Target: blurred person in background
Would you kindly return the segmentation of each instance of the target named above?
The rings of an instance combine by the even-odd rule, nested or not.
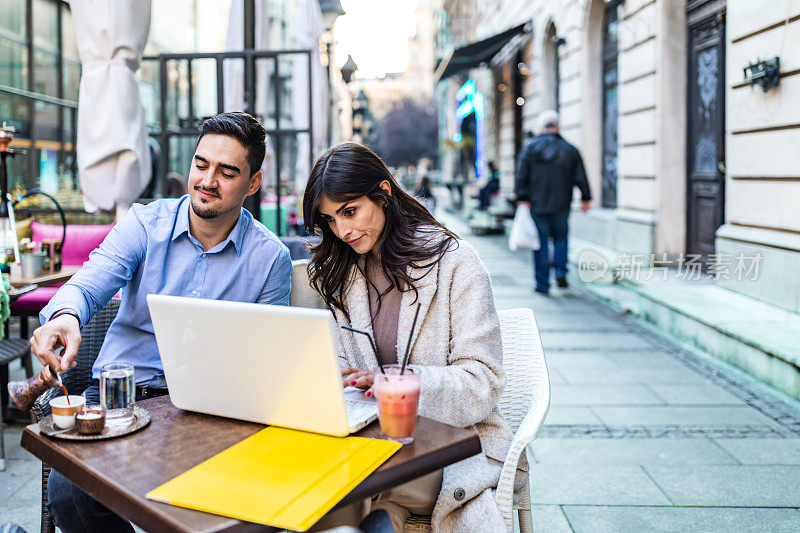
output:
[[[494,161],[489,161],[487,164],[489,175],[487,183],[481,188],[478,194],[479,204],[479,209],[484,210],[488,209],[493,195],[499,191],[499,181],[500,173],[495,164]]]
[[[559,116],[555,111],[549,110],[539,114],[539,134],[526,143],[520,155],[515,185],[515,192],[518,204],[527,206],[530,210],[540,238],[540,249],[533,252],[536,292],[546,295],[549,294],[551,266],[555,271],[557,286],[567,289],[568,220],[574,187],[578,187],[581,193],[581,209],[585,214],[590,208],[591,195],[582,159],[578,150],[559,135]],[[550,240],[553,242],[552,264],[550,260]]]
[[[412,196],[417,198],[428,210],[430,213],[434,214],[435,204],[435,199],[433,195],[430,180],[428,176],[424,175],[420,178]]]

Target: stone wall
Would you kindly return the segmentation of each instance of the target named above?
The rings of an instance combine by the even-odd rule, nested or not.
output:
[[[722,286],[795,312],[800,312],[800,284],[797,274],[800,270],[800,142],[800,2],[788,0],[770,1],[768,10],[760,2],[728,1],[727,14],[726,146],[727,160],[725,224],[717,233],[716,245],[719,252],[729,254],[762,254],[761,269],[758,281],[723,281]],[[744,83],[742,68],[752,61],[780,56],[782,76],[778,87],[765,93]]]

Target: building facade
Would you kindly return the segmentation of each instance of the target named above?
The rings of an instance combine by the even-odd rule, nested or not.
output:
[[[800,193],[798,150],[800,139],[800,3],[784,0],[764,3],[747,0],[480,0],[460,3],[438,2],[438,56],[442,61],[453,48],[483,41],[525,23],[528,28],[487,60],[453,76],[439,78],[437,90],[445,136],[453,135],[456,90],[471,79],[485,100],[485,160],[498,159],[502,190],[512,195],[515,162],[525,138],[536,129],[536,117],[545,108],[560,112],[562,135],[582,151],[593,194],[593,208],[587,215],[576,214],[571,218],[572,251],[591,246],[612,262],[621,254],[638,254],[667,265],[690,254],[708,265],[735,254],[761,258],[758,280],[719,280],[720,286],[795,313],[800,312],[800,283],[793,274],[800,268],[800,211],[795,206]],[[744,68],[763,59],[767,71],[775,57],[780,61],[776,87],[764,89],[745,78]],[[442,172],[455,172],[445,161]]]

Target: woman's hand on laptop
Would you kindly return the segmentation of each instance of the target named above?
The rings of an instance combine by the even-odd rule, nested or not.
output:
[[[30,341],[32,352],[44,366],[51,365],[63,372],[75,366],[75,358],[81,342],[80,328],[77,320],[73,315],[63,314],[45,323],[34,331]],[[59,353],[55,353],[62,345],[64,349]]]
[[[343,386],[345,387],[349,386],[358,388],[365,389],[365,394],[368,398],[372,396],[372,389],[374,377],[373,371],[353,368],[348,366],[341,368],[341,374],[343,378]]]

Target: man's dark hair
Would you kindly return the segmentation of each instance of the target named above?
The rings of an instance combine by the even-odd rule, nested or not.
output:
[[[266,132],[263,126],[251,115],[243,112],[226,112],[203,121],[201,133],[197,142],[198,146],[203,136],[207,134],[217,134],[232,137],[239,141],[248,151],[247,159],[251,176],[260,170],[265,156],[266,146],[265,140]]]

